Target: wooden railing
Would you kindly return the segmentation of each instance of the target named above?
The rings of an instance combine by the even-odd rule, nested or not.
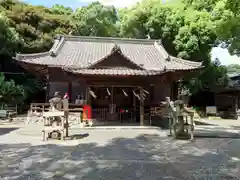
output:
[[[31,103],[30,108],[31,112],[32,111],[42,112],[49,111],[50,105],[50,103]],[[76,112],[81,111],[83,110],[83,106],[81,105],[69,103],[69,109],[68,107],[69,112]]]
[[[153,116],[164,116],[162,117],[168,116],[168,114],[165,107],[161,106],[157,106],[159,107],[151,107],[150,111],[150,115]]]
[[[1,105],[0,108],[0,118],[7,118],[11,121],[13,117],[16,117],[18,112],[18,106],[16,105]]]

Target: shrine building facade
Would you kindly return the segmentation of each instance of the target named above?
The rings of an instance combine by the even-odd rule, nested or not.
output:
[[[197,62],[189,61],[169,55],[159,40],[145,39],[129,39],[106,37],[60,36],[56,38],[52,47],[48,52],[33,54],[17,54],[15,59],[19,64],[30,72],[43,77],[47,80],[46,93],[46,102],[50,99],[57,90],[63,96],[67,91],[72,103],[76,102],[77,97],[84,101],[84,103],[92,106],[94,118],[115,121],[123,121],[126,119],[143,124],[148,123],[145,115],[150,108],[157,105],[167,97],[171,97],[171,99],[176,99],[177,89],[177,81],[183,78],[191,72],[198,70],[202,68],[202,62]]]

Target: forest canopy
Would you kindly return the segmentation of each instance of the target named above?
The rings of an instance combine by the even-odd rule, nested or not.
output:
[[[77,8],[76,10],[57,4],[50,8],[39,6],[35,6],[18,1],[10,0],[4,0],[0,2],[0,39],[2,43],[0,45],[0,51],[1,61],[8,61],[16,52],[27,53],[34,53],[48,51],[52,45],[54,37],[58,34],[66,34],[88,36],[106,36],[138,38],[146,38],[149,36],[153,39],[161,39],[164,46],[171,55],[176,56],[193,61],[202,61],[205,67],[204,71],[198,77],[189,79],[187,84],[193,93],[200,91],[212,91],[217,86],[226,84],[227,80],[226,73],[227,69],[216,62],[212,62],[210,56],[211,49],[215,46],[219,45],[223,45],[228,48],[231,53],[239,55],[240,50],[239,21],[240,13],[238,0],[234,0],[236,5],[231,4],[229,0],[174,0],[163,3],[159,0],[144,0],[132,7],[120,9],[110,6],[105,6],[97,1],[87,6]]]

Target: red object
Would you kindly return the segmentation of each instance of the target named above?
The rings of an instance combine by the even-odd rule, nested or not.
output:
[[[120,109],[120,113],[124,113],[124,109]]]
[[[65,93],[65,94],[63,98],[69,98],[68,93]]]
[[[91,120],[92,118],[92,109],[90,105],[84,105],[83,108],[83,119],[86,119]]]

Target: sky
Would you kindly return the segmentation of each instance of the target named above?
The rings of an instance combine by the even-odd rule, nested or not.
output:
[[[75,9],[79,7],[88,5],[89,4],[95,0],[23,0],[26,2],[35,5],[43,5],[49,7],[53,6],[55,4],[60,4]],[[211,53],[212,55],[212,59],[218,58],[220,61],[222,65],[236,64],[240,64],[240,57],[234,56],[230,56],[227,49],[223,49],[219,47],[216,47],[215,49],[214,47]],[[128,7],[137,3],[140,0],[98,0],[105,5],[113,5],[116,7]]]

